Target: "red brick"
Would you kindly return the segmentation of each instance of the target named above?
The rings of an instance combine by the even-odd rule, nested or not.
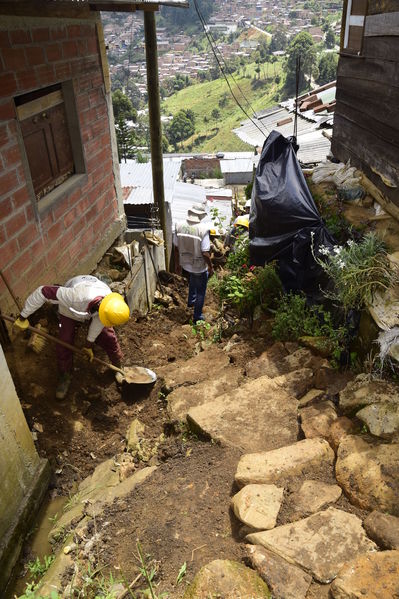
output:
[[[50,38],[50,33],[49,28],[45,27],[47,28],[42,28],[34,29],[32,32],[32,37],[34,42],[45,42],[49,40]]]
[[[38,88],[38,80],[35,71],[32,69],[22,71],[18,72],[17,75],[18,89],[22,92]]]
[[[12,216],[9,220],[5,222],[6,231],[8,238],[12,237],[20,230],[26,225],[26,217],[24,212],[22,210]]]
[[[9,197],[4,197],[0,202],[0,220],[3,220],[7,218],[11,215],[12,211],[12,205],[11,198]]]
[[[17,210],[22,207],[26,205],[30,200],[29,192],[28,191],[27,187],[22,187],[22,188],[15,192],[12,197],[14,210]]]
[[[23,48],[3,48],[2,52],[4,64],[6,69],[14,70],[15,71],[26,68],[27,64],[26,59],[25,52]]]
[[[16,44],[27,44],[31,43],[31,34],[29,30],[11,30],[9,33],[10,38],[13,45]]]
[[[20,163],[21,161],[21,153],[20,148],[18,143],[8,149],[2,151],[2,156],[6,167],[10,167]]]
[[[69,63],[59,63],[55,65],[55,75],[57,80],[61,81],[67,79],[71,78],[72,71],[71,64]]]
[[[35,215],[33,207],[31,204],[28,204],[25,208],[25,213],[27,222],[31,222],[34,221]]]
[[[44,58],[44,52],[42,48],[38,46],[36,47],[30,47],[26,49],[27,60],[29,65],[32,66],[42,65],[45,61]]]
[[[86,40],[82,39],[83,40],[77,40],[78,50],[78,52],[79,56],[84,57],[87,55],[87,44]]]
[[[82,33],[80,25],[76,25],[78,24],[74,25],[69,25],[67,28],[68,38],[74,38],[81,37]]]
[[[0,148],[5,146],[8,142],[9,140],[9,136],[7,126],[6,124],[0,124]]]
[[[54,83],[55,79],[54,70],[53,66],[48,65],[44,65],[42,66],[36,67],[35,71],[38,78],[40,84],[43,85],[49,85],[53,83]]]
[[[31,266],[33,258],[29,247],[22,252],[20,251],[17,252],[12,263],[12,281],[20,279],[21,275],[27,271]],[[27,279],[25,276],[25,286],[27,283]],[[14,290],[15,288],[14,284],[13,286]]]
[[[90,38],[87,40],[88,54],[95,54],[99,51],[98,50],[97,40],[93,37],[94,38]]]
[[[17,240],[20,251],[23,251],[30,246],[35,240],[38,236],[38,230],[36,224],[30,223],[22,230],[16,235]]]
[[[55,242],[62,243],[62,235],[64,231],[64,226],[62,221],[58,221],[48,230],[47,235],[49,245],[51,245]]]
[[[53,219],[54,223],[56,223],[62,219],[64,215],[68,212],[69,208],[69,198],[65,198],[64,200],[56,205],[52,211]]]
[[[0,31],[0,48],[5,48],[10,47],[11,44],[10,43],[9,35],[8,31]]]
[[[6,239],[6,235],[4,226],[1,225],[0,228],[0,251],[1,253],[1,248],[4,243],[5,243]]]
[[[57,43],[53,43],[55,44],[50,44],[45,46],[46,55],[48,63],[49,62],[54,62],[58,61],[62,59],[62,48],[61,44]]]
[[[2,268],[6,267],[9,264],[18,256],[19,250],[18,245],[16,239],[12,239],[1,246],[1,250]]]
[[[5,194],[12,192],[16,188],[18,184],[17,172],[14,168],[14,170],[7,172],[0,176],[0,197]]]
[[[76,41],[64,41],[62,45],[63,51],[63,55],[65,59],[69,59],[74,58],[78,56],[78,47]]]
[[[0,104],[0,121],[3,120],[7,120],[15,118],[15,106],[12,100],[11,99],[1,103]],[[0,193],[1,195],[1,190]]]
[[[58,26],[54,27],[51,27],[50,36],[52,41],[53,40],[58,40],[56,41],[62,40],[67,38],[67,32],[66,27],[62,26]]]
[[[15,76],[13,73],[8,73],[0,75],[0,91],[1,95],[5,97],[13,95],[17,90],[17,86]]]

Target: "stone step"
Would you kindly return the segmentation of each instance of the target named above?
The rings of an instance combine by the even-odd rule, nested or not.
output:
[[[243,455],[238,463],[235,480],[239,487],[249,484],[277,484],[282,482],[287,478],[299,475],[308,475],[312,477],[320,468],[327,468],[332,471],[334,460],[334,453],[327,441],[323,439],[306,439],[296,443],[268,451]]]
[[[256,545],[261,545],[290,562],[302,568],[320,582],[326,584],[330,583],[336,576],[345,563],[353,559],[360,554],[364,554],[371,551],[376,551],[377,547],[371,540],[367,538],[360,519],[354,515],[331,507],[326,510],[299,521],[281,526],[272,530],[248,534],[246,540]]]
[[[297,401],[295,396],[288,394],[278,383],[266,376],[248,381],[238,388],[191,409],[187,415],[187,419],[192,429],[206,434],[217,441],[223,444],[236,447],[244,451],[257,451],[273,449],[296,441],[298,434],[297,411]]]

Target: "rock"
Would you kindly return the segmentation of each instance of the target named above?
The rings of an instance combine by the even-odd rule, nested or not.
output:
[[[294,442],[297,438],[298,429],[297,418],[297,400],[266,375],[249,381],[238,388],[191,409],[186,416],[190,427],[195,431],[200,431],[225,445],[237,447],[243,451],[259,451],[263,449],[270,449]]]
[[[288,341],[283,344],[285,349],[286,349],[287,353],[293,353],[298,350],[300,346],[299,345],[297,342],[292,342]]]
[[[353,378],[353,374],[349,371],[345,372],[338,372],[336,369],[332,368],[327,360],[322,360],[317,369],[314,369],[314,385],[318,388],[328,390],[330,396],[337,394],[345,388],[349,381]]]
[[[309,475],[321,468],[333,469],[334,454],[327,442],[321,439],[306,439],[293,444],[270,451],[243,455],[238,463],[235,480],[239,487],[252,483],[259,484],[276,484],[288,477],[307,474]]]
[[[258,378],[267,374],[270,378],[273,378],[285,372],[285,371],[281,365],[281,361],[287,356],[287,351],[281,342],[277,342],[266,350],[260,356],[249,362],[246,367],[246,373],[249,378]]]
[[[331,424],[337,419],[337,415],[334,404],[330,401],[324,401],[312,406],[304,408],[300,411],[301,427],[306,438],[312,438],[321,437],[327,439],[329,435]]]
[[[393,599],[399,597],[399,551],[386,551],[377,553],[370,553],[363,555],[357,557],[345,565],[342,569],[331,587],[331,594],[334,599]]]
[[[184,594],[184,599],[209,599],[209,597],[219,597],[225,599],[264,599],[262,598],[271,599],[271,595],[265,582],[251,569],[238,562],[226,560],[215,560],[202,567],[195,577],[192,583],[186,590]]]
[[[384,438],[391,438],[394,434],[399,432],[399,403],[383,402],[384,403],[373,404],[366,407],[359,411],[356,415],[360,420],[366,424],[371,434]]]
[[[323,390],[312,388],[299,400],[298,404],[298,408],[303,408],[318,402],[325,394],[325,391]]]
[[[157,369],[158,376],[164,378],[166,390],[171,391],[177,386],[195,384],[201,381],[208,379],[210,374],[210,365],[212,365],[212,376],[219,376],[230,363],[229,357],[227,354],[213,345],[209,350],[200,353],[192,358],[185,360],[177,361],[173,364],[173,368],[169,363],[168,365]]]
[[[231,351],[232,348],[241,343],[240,337],[236,334],[233,334],[232,336],[227,343],[223,348],[223,351],[227,353]]]
[[[288,393],[292,394],[297,399],[303,396],[312,385],[313,371],[309,368],[302,368],[273,378],[273,381],[279,384]]]
[[[368,376],[364,374],[360,374],[343,389],[340,394],[339,405],[344,412],[349,413],[371,404],[378,404],[386,402],[399,404],[399,389],[398,385],[382,380],[369,380]]]
[[[172,421],[185,421],[189,410],[198,405],[212,399],[238,387],[240,379],[242,378],[241,371],[230,365],[222,372],[213,376],[209,379],[190,386],[182,386],[175,389],[167,396],[167,409]]]
[[[316,354],[324,358],[328,358],[332,353],[334,349],[334,346],[328,338],[320,336],[318,337],[304,336],[299,338],[299,342],[307,348],[311,350]]]
[[[368,515],[363,524],[366,531],[369,537],[378,544],[379,547],[383,549],[395,550],[399,550],[399,518],[376,511],[374,511]]]
[[[336,477],[339,484],[353,503],[364,509],[386,511],[394,515],[399,515],[399,444],[373,444],[357,436],[345,436],[339,445],[336,466]]]
[[[274,599],[305,599],[307,592],[312,581],[312,577],[301,569],[261,546],[246,545],[246,551],[252,566],[267,584],[271,592]]]
[[[145,425],[141,423],[137,418],[131,423],[126,436],[127,446],[127,451],[134,453],[136,453],[140,446],[140,441],[143,437],[145,429]]]
[[[294,523],[283,525],[272,530],[249,534],[246,539],[253,544],[259,544],[302,568],[313,575],[317,581],[326,584],[331,582],[345,563],[360,554],[375,550],[375,544],[367,538],[363,529],[361,520],[356,516],[331,507],[326,510]]]
[[[304,348],[299,348],[294,352],[286,356],[282,361],[282,372],[289,372],[303,368],[312,368],[318,360],[308,349]]]
[[[257,530],[267,530],[273,528],[276,523],[278,513],[283,499],[284,489],[274,485],[252,484],[244,487],[236,494],[232,498],[231,503],[234,513],[238,519],[245,524]]]
[[[122,482],[128,478],[133,474],[136,469],[134,462],[130,462],[132,463],[123,463],[119,468],[119,481]]]
[[[295,511],[299,512],[303,515],[312,514],[322,509],[331,503],[335,503],[340,497],[342,493],[341,488],[337,485],[326,484],[324,482],[312,480],[306,480],[302,485],[298,492],[291,497],[291,501],[294,506]]]
[[[122,281],[126,277],[127,271],[128,270],[120,271],[117,269],[109,269],[107,272],[108,277],[110,277],[112,281]]]
[[[356,433],[358,428],[349,418],[343,416],[337,418],[331,425],[328,435],[327,439],[335,452],[338,450],[338,447],[343,437],[347,435],[351,435]]]

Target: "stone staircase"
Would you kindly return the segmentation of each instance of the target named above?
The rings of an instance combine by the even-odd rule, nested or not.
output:
[[[192,358],[160,369],[158,373],[164,380],[169,415],[172,421],[186,421],[191,429],[221,444],[238,448],[242,454],[236,469],[235,482],[239,490],[232,498],[226,497],[236,516],[242,523],[242,538],[245,543],[249,562],[268,586],[269,591],[248,575],[238,575],[238,564],[233,579],[231,572],[233,562],[217,560],[202,568],[185,594],[185,599],[219,596],[232,599],[256,599],[271,596],[275,599],[300,599],[329,596],[338,599],[370,598],[389,599],[399,596],[399,517],[399,444],[395,435],[371,436],[356,416],[366,403],[377,408],[382,398],[390,403],[392,412],[399,403],[397,387],[380,381],[369,382],[364,376],[350,382],[353,375],[343,375],[332,369],[327,361],[294,344],[276,343],[248,363],[235,359],[234,344],[229,343],[224,348],[214,345]],[[320,595],[308,594],[313,580],[320,584]],[[279,523],[279,513],[284,515],[284,524]],[[370,515],[360,510],[376,510]]]

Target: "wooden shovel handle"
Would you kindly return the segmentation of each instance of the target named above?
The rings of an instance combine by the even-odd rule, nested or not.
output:
[[[45,332],[38,328],[28,325],[27,329],[53,342],[63,346],[80,355],[87,358],[87,354],[82,349],[78,348],[51,335]],[[121,372],[124,376],[126,373],[122,369],[115,366],[96,357],[93,357],[93,361],[101,364],[117,372]],[[15,318],[6,315],[0,314],[0,318],[1,318],[14,324]]]

